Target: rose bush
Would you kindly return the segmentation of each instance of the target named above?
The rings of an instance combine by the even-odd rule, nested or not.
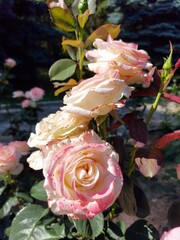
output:
[[[118,74],[119,76],[119,71],[114,70],[110,70],[104,73],[95,75],[91,78],[83,80],[76,86],[71,89],[70,93],[66,94],[63,100],[66,106],[62,107],[61,109],[66,111],[88,117],[96,117],[100,115],[104,115],[108,113],[115,108],[123,105],[118,103],[119,100],[123,98],[123,96],[129,97],[131,94],[131,92],[134,88],[128,86],[123,80],[119,79]]]
[[[119,78],[127,82],[127,84],[132,84],[136,83],[138,84],[142,84],[147,87],[149,86],[152,80],[152,76],[154,72],[153,64],[149,60],[149,56],[146,51],[142,50],[138,50],[138,45],[133,43],[126,43],[121,40],[114,40],[109,34],[107,41],[97,38],[96,39],[93,44],[96,49],[90,50],[86,52],[86,57],[90,62],[88,66],[90,70],[96,73],[102,73],[110,69],[119,69]]]
[[[114,150],[111,145],[104,141],[102,141],[96,133],[92,131],[87,131],[78,137],[69,138],[59,142],[53,142],[42,148],[42,153],[44,156],[44,161],[43,172],[45,179],[44,187],[48,196],[48,204],[54,214],[66,214],[72,218],[77,219],[92,218],[99,213],[111,206],[118,196],[121,190],[123,183],[123,179],[120,167],[118,163],[118,155]]]
[[[8,173],[14,175],[18,175],[23,169],[23,165],[19,162],[21,155],[17,152],[15,147],[9,144],[10,145],[4,145],[0,144],[0,174],[4,174]]]
[[[57,111],[57,112],[53,114],[53,113],[49,115],[50,116],[44,118],[38,123],[36,125],[35,129],[36,133],[31,133],[28,143],[30,147],[37,147],[39,148],[45,145],[49,142],[55,140],[62,139],[75,135],[77,135],[88,129],[88,125],[90,121],[90,118],[82,118],[82,116],[73,114],[67,112],[61,111]]]

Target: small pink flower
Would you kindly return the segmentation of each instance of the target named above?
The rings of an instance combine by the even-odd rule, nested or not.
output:
[[[177,164],[176,168],[177,176],[178,180],[180,180],[180,164]]]
[[[13,96],[11,97],[16,98],[25,97],[24,92],[19,90],[13,92]]]
[[[29,152],[30,148],[27,143],[26,141],[13,141],[9,143],[10,146],[14,146],[15,147],[17,152],[18,152],[23,156],[27,155]]]
[[[31,101],[28,99],[26,99],[22,101],[21,106],[22,108],[26,108],[31,106]]]
[[[18,175],[23,169],[23,165],[19,162],[20,158],[20,154],[17,152],[15,147],[10,145],[0,145],[0,174],[9,173],[14,175]]]
[[[45,182],[44,187],[48,196],[48,204],[54,214],[59,215],[67,214],[70,217],[74,219],[90,219],[112,205],[119,195],[121,191],[123,183],[123,176],[120,167],[118,163],[119,157],[110,144],[100,139],[96,133],[92,131],[87,131],[77,137],[68,138],[61,141],[53,142],[42,148],[42,153],[44,157],[43,164],[43,173],[45,177]]]
[[[42,99],[45,93],[45,91],[41,88],[37,87],[33,87],[35,88],[32,88],[29,92],[30,99],[34,101],[38,101]]]
[[[7,58],[6,60],[5,58],[4,66],[9,67],[7,68],[12,68],[16,66],[16,61],[15,60],[11,58]]]
[[[180,227],[175,227],[177,228],[174,228],[167,232],[165,231],[161,237],[161,239],[159,240],[179,240],[180,238]]]

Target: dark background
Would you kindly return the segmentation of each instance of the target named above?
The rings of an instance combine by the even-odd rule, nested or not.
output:
[[[5,58],[14,58],[17,62],[17,66],[11,72],[14,76],[11,80],[12,85],[14,90],[27,90],[32,87],[38,86],[43,88],[49,92],[53,92],[53,88],[48,76],[48,68],[57,60],[64,57],[61,46],[61,38],[63,33],[56,29],[51,21],[45,1],[25,0],[0,0],[0,69],[3,69],[3,63]],[[139,44],[139,49],[143,49],[147,51],[151,57],[151,61],[156,65],[161,67],[163,63],[163,57],[167,57],[169,53],[169,41],[171,41],[174,47],[174,64],[180,56],[180,45],[179,41],[180,37],[180,0],[171,1],[159,0],[110,0],[108,1],[98,1],[100,6],[97,12],[97,16],[90,22],[92,29],[94,29],[105,23],[109,22],[117,24],[121,24],[121,32],[119,36],[123,41],[132,42]],[[64,1],[67,3],[73,1]]]

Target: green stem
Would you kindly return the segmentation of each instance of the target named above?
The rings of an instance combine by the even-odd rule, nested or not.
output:
[[[154,102],[151,107],[148,115],[147,118],[146,122],[145,122],[147,126],[148,126],[151,120],[153,115],[155,112],[157,108],[161,97],[163,93],[163,84],[162,84],[158,93]],[[130,161],[129,166],[128,173],[127,173],[130,178],[131,174],[134,170],[134,161],[137,150],[137,147],[135,146],[133,146],[131,152],[130,157]]]
[[[83,72],[83,67],[84,55],[84,51],[82,47],[80,47],[78,48],[79,62],[79,80],[83,79],[82,78]],[[82,30],[83,29],[79,28],[78,29],[76,32],[76,39],[78,40],[82,40]]]

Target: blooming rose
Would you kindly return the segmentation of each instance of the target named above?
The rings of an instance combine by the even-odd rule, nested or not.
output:
[[[19,90],[15,91],[13,93],[13,98],[25,97],[24,92]]]
[[[81,81],[78,85],[73,87],[68,95],[66,94],[64,98],[64,102],[67,106],[62,107],[61,109],[69,112],[79,114],[85,116],[92,117],[96,117],[100,115],[104,115],[108,113],[117,106],[118,101],[124,96],[129,97],[133,88],[128,86],[125,82],[117,77],[119,71],[113,70],[109,70],[109,71],[101,74],[97,74],[91,78]]]
[[[36,87],[32,88],[30,91],[26,91],[25,93],[25,97],[28,98],[29,98],[34,101],[38,101],[42,99],[45,93],[45,92],[42,88]]]
[[[9,67],[7,68],[12,68],[16,66],[16,61],[15,60],[11,58],[7,58],[6,60],[5,58],[4,66]]]
[[[179,240],[180,238],[180,227],[175,227],[177,228],[174,228],[167,232],[165,231],[162,236],[160,240]]]
[[[28,154],[30,149],[26,141],[13,141],[9,143],[10,146],[14,146],[17,152],[18,152],[23,156],[27,155]]]
[[[17,152],[15,147],[10,145],[0,145],[0,174],[9,173],[14,175],[18,175],[22,170],[23,169],[23,165],[19,162],[20,156]]]
[[[45,177],[45,182],[44,187],[48,196],[48,204],[54,214],[60,215],[67,214],[70,218],[79,219],[92,218],[97,214],[110,207],[119,195],[123,184],[123,179],[120,167],[118,163],[118,155],[110,144],[100,139],[96,133],[92,131],[87,131],[78,137],[74,137],[50,144],[49,144],[42,148],[42,151],[44,155],[44,160],[43,173]]]
[[[151,158],[146,158],[142,157],[144,158],[135,158],[135,162],[137,165],[141,174],[145,176],[145,177],[149,177],[151,178],[157,174],[161,168],[162,167],[158,165],[157,159]]]
[[[96,73],[102,73],[108,69],[118,69],[120,74],[120,79],[126,80],[127,84],[132,84],[136,83],[139,84],[143,84],[148,87],[152,78],[154,72],[154,68],[152,68],[152,64],[147,60],[150,58],[146,51],[142,50],[138,50],[138,45],[131,43],[126,43],[121,40],[113,40],[109,34],[107,41],[103,41],[102,39],[97,38],[93,44],[96,49],[90,50],[86,52],[86,57],[91,63],[87,64],[90,70]]]
[[[40,122],[36,124],[35,131],[37,133],[31,133],[28,141],[28,145],[31,147],[35,147],[39,148],[51,141],[59,139],[63,139],[74,135],[80,134],[84,131],[88,129],[88,125],[90,121],[90,118],[86,118],[79,115],[72,114],[64,111],[58,111],[55,113],[51,114],[47,117],[43,118]]]

